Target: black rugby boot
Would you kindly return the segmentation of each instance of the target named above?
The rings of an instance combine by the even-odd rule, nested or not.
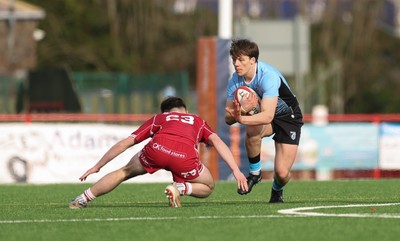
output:
[[[241,195],[245,195],[249,193],[250,193],[253,187],[254,186],[262,180],[262,173],[261,171],[259,175],[248,174],[250,175],[247,178],[248,190],[247,192],[239,188],[237,191],[239,192],[237,193]]]
[[[270,198],[269,203],[282,203],[284,202],[283,197],[283,190],[277,191],[273,189],[272,189],[271,193],[271,197]]]

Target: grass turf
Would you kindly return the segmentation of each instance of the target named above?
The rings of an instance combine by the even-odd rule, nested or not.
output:
[[[244,240],[294,240],[298,241],[349,240],[397,240],[400,233],[398,229],[400,222],[400,204],[399,180],[393,179],[381,180],[319,181],[291,181],[285,189],[285,204],[268,204],[271,182],[265,181],[257,185],[249,195],[241,196],[236,193],[235,182],[217,182],[214,193],[207,199],[198,199],[191,197],[181,197],[182,208],[168,208],[167,200],[163,193],[166,183],[138,184],[123,184],[112,192],[89,203],[89,208],[80,210],[68,210],[68,201],[90,186],[90,184],[19,185],[0,185],[0,240],[8,241],[19,240],[140,240],[152,241],[157,240],[197,240],[201,241]],[[305,207],[352,205],[371,204],[371,206],[360,206],[310,210],[306,212],[317,212],[325,215],[360,214],[366,217],[322,216],[302,216],[280,214],[278,210]],[[389,206],[378,206],[387,203],[396,204]]]

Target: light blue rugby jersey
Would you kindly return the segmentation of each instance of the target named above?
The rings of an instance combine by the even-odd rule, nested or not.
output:
[[[227,100],[234,100],[234,93],[236,89],[240,86],[246,86],[252,88],[261,98],[278,96],[278,101],[275,113],[275,115],[290,113],[291,111],[289,107],[291,106],[298,105],[295,95],[291,91],[289,86],[286,80],[278,70],[272,66],[261,61],[258,61],[256,75],[249,85],[246,84],[243,77],[240,76],[239,77],[235,71],[228,83],[226,91]]]

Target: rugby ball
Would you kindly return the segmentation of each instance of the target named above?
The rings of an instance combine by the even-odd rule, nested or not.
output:
[[[259,113],[261,110],[261,100],[257,93],[252,89],[248,87],[244,86],[240,86],[235,90],[234,95],[235,100],[241,105],[243,98],[249,98],[250,94],[253,93],[258,97],[258,101],[256,106],[252,109],[248,111],[245,110],[241,107],[242,114],[249,115],[253,115]]]

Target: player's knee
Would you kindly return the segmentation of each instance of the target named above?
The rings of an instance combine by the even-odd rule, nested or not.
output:
[[[214,189],[209,187],[209,189],[207,193],[206,192],[205,197],[209,197],[213,192]]]
[[[214,183],[209,184],[208,187],[210,188],[211,194],[214,190]]]
[[[205,199],[207,197],[208,197],[213,193],[214,189],[214,183],[208,183],[210,184],[206,184],[207,188],[207,190],[204,194]]]
[[[256,128],[252,126],[247,126],[246,129],[246,135],[248,138],[251,137],[256,137],[260,136],[260,131],[262,131],[258,128]]]
[[[276,170],[275,173],[275,178],[277,182],[278,180],[279,184],[285,185],[283,184],[285,184],[289,181],[290,177],[290,171],[286,170]]]
[[[246,141],[246,145],[259,145],[261,142],[261,137],[258,135],[247,135],[246,138],[245,143]]]
[[[124,177],[125,180],[129,179],[136,176],[137,174],[137,173],[134,166],[132,165],[128,165],[126,166],[121,169],[123,171],[121,172]]]

